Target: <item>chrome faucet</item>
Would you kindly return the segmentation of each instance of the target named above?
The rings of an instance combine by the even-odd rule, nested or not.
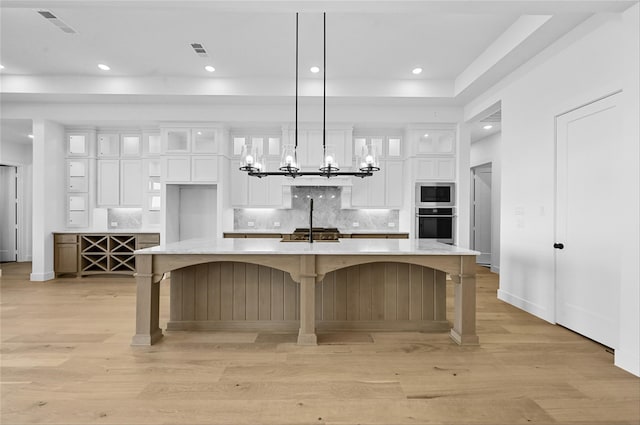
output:
[[[313,243],[313,198],[310,199],[309,208],[309,243]]]

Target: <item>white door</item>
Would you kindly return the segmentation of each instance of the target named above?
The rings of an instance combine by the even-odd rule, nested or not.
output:
[[[189,186],[185,185],[180,187],[179,200],[179,235],[178,240],[184,240],[196,238],[216,238],[217,202],[217,191],[215,186],[205,185],[197,185]]]
[[[555,322],[614,349],[617,345],[618,324],[619,262],[618,241],[624,236],[624,229],[618,221],[616,210],[620,204],[616,173],[616,165],[612,149],[613,142],[620,137],[621,121],[619,107],[619,95],[613,95],[556,117],[557,156],[556,160],[557,186],[555,264],[556,310]]]
[[[17,190],[16,167],[0,165],[0,262],[17,261],[17,210],[16,196]]]
[[[490,265],[492,248],[491,239],[492,232],[491,221],[491,187],[492,171],[491,164],[473,168],[473,223],[472,227],[473,231],[473,249],[482,252],[477,258],[477,264]]]

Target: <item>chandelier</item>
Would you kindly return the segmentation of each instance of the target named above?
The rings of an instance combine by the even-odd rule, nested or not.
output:
[[[294,146],[283,146],[279,169],[275,171],[267,171],[265,162],[248,152],[246,146],[242,148],[240,170],[247,172],[249,176],[261,178],[271,176],[284,176],[294,178],[304,176],[316,176],[328,178],[342,176],[353,176],[362,178],[372,176],[374,172],[380,170],[378,165],[377,154],[373,146],[363,146],[356,159],[358,166],[357,170],[347,171],[340,171],[335,155],[331,152],[327,152],[326,137],[326,13],[323,13],[323,114],[322,137],[322,149],[323,157],[321,165],[317,171],[301,171],[297,158],[298,136],[298,34],[298,13],[296,13],[295,58],[296,62],[295,71],[296,78],[295,85],[295,127]]]

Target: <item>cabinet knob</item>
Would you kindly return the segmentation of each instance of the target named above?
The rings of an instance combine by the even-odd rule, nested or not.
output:
[[[560,249],[560,250],[564,249],[564,244],[562,243],[554,243],[553,247],[556,249]]]

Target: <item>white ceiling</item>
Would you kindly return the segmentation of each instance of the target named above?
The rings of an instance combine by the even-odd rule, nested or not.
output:
[[[619,0],[598,1],[562,0],[551,1],[415,0],[380,1],[358,0],[331,1],[165,0],[4,0],[0,4],[0,63],[5,67],[0,73],[2,102],[31,101],[64,102],[74,98],[96,103],[120,97],[139,102],[164,102],[168,98],[216,102],[229,98],[277,100],[293,96],[295,61],[295,12],[300,10],[300,96],[318,96],[322,94],[322,75],[308,72],[311,65],[322,65],[322,11],[327,11],[327,97],[338,99],[356,99],[360,102],[394,102],[408,100],[429,103],[439,101],[461,105],[492,85],[593,14],[622,11],[636,2]],[[36,12],[43,9],[50,11],[78,33],[66,34]],[[198,57],[188,44],[194,42],[202,43],[208,50],[209,58]],[[113,69],[108,72],[98,70],[97,63],[106,63]],[[418,66],[424,69],[422,75],[412,75],[411,70]],[[209,74],[203,68],[210,63],[217,71]]]

